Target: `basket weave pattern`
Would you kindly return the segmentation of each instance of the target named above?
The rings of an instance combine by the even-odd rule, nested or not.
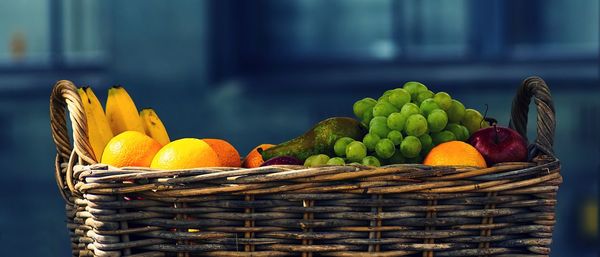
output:
[[[533,97],[538,110],[538,136],[530,148],[532,162],[506,163],[483,169],[468,167],[434,167],[422,165],[394,165],[377,168],[362,166],[332,166],[313,168],[298,166],[271,166],[252,169],[230,168],[211,168],[171,171],[136,168],[116,168],[95,162],[87,139],[85,117],[74,84],[61,80],[55,86],[51,100],[51,116],[53,136],[57,145],[56,179],[61,192],[67,203],[67,215],[74,256],[351,256],[548,256],[555,219],[556,193],[562,180],[559,161],[553,156],[554,110],[548,88],[540,78],[532,77],[523,82],[513,104],[511,126],[525,136],[528,104]],[[67,129],[65,107],[69,110],[75,147],[71,146]]]

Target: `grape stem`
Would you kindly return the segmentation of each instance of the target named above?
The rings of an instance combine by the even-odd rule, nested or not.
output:
[[[487,114],[489,107],[489,105],[487,104],[485,104],[485,109],[483,117],[479,124],[479,128],[483,127],[482,126],[482,124],[485,120],[486,121],[490,124],[491,124],[489,120],[488,119]]]
[[[489,125],[493,127],[494,131],[494,143],[497,144],[499,143],[499,138],[497,124],[498,123],[496,119],[491,117],[487,117],[488,108],[489,108],[488,104],[485,104],[486,110],[485,108],[484,117],[480,123],[480,127],[481,127],[481,123],[484,121],[488,122]]]
[[[485,110],[483,117],[483,118],[480,123],[480,127],[481,127],[481,123],[484,121],[488,122],[489,125],[495,127],[498,122],[495,118],[487,116],[488,108],[489,107],[488,104],[485,104],[486,109]]]

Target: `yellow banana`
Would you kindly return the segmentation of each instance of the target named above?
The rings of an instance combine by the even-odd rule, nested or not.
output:
[[[117,135],[125,131],[137,131],[143,133],[145,133],[143,125],[134,102],[124,88],[120,86],[114,86],[109,89],[106,105],[106,116],[114,135]]]
[[[142,121],[145,131],[146,135],[151,137],[164,146],[170,142],[169,136],[162,122],[156,113],[152,108],[144,108],[140,113],[140,117]]]
[[[96,160],[100,161],[104,148],[113,136],[112,131],[104,113],[103,107],[90,87],[85,88],[79,88],[78,92],[80,96],[86,116],[88,132],[88,137],[94,153]]]

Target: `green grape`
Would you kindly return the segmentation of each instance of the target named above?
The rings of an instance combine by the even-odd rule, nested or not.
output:
[[[329,165],[345,165],[345,162],[343,158],[338,157],[334,157],[334,158],[329,159],[326,164]]]
[[[378,125],[387,125],[387,117],[383,117],[380,116],[376,117],[375,117],[370,121],[369,126]]]
[[[427,91],[429,91],[429,89],[424,84],[420,83],[418,83],[416,88],[417,88],[416,92],[419,93]]]
[[[367,152],[366,146],[361,142],[357,141],[356,141],[349,143],[346,149],[346,156],[349,161],[354,162],[359,162],[366,156]]]
[[[402,108],[405,104],[410,102],[411,100],[411,95],[406,90],[399,88],[400,89],[395,89],[389,94],[388,99],[391,104],[398,108]]]
[[[361,161],[362,164],[366,166],[374,166],[378,167],[382,165],[381,164],[379,160],[376,157],[372,156],[365,156]]]
[[[436,109],[431,112],[427,117],[428,127],[431,133],[432,132],[439,132],[443,130],[446,126],[448,121],[448,118],[446,112],[440,109]]]
[[[446,126],[445,130],[447,130],[451,132],[455,135],[456,140],[462,141],[466,141],[468,138],[468,131],[465,127],[455,123],[450,123]]]
[[[407,116],[401,113],[397,112],[390,114],[387,119],[387,126],[391,129],[399,131],[403,131],[406,122]]]
[[[376,144],[375,151],[378,157],[385,159],[389,158],[394,154],[395,150],[395,146],[393,142],[389,139],[387,138],[383,138],[385,139],[382,139]]]
[[[417,93],[417,89],[419,84],[421,84],[422,83],[411,81],[410,82],[406,82],[403,86],[403,90],[404,89],[411,94],[416,93]]]
[[[368,127],[370,122],[373,118],[373,107],[371,107],[368,109],[363,113],[362,120],[363,126],[364,124],[367,128]]]
[[[437,109],[441,109],[439,105],[431,98],[429,99],[425,99],[420,105],[420,109],[422,113],[426,116],[428,116],[432,111]]]
[[[454,123],[448,123],[446,127],[445,126],[445,130],[452,132],[459,141],[463,136],[463,130],[461,127],[461,125]]]
[[[395,92],[400,91],[406,92],[408,93],[407,91],[402,88],[393,88],[395,89],[386,90],[383,95],[389,96]]]
[[[420,114],[421,112],[420,108],[415,104],[413,103],[407,103],[401,108],[400,113],[405,115],[407,117],[414,114]]]
[[[313,160],[315,159],[317,155],[311,155],[313,156],[309,156],[306,160],[305,159],[304,166],[311,167],[312,165]]]
[[[422,150],[422,146],[419,139],[417,137],[413,136],[409,136],[405,137],[400,146],[400,150],[403,156],[407,158],[412,158],[418,156],[421,150]]]
[[[396,130],[393,130],[388,133],[387,138],[391,140],[394,144],[395,145],[399,145],[403,139],[403,136],[401,132]]]
[[[351,162],[353,163],[349,163],[349,165],[355,165],[353,166],[359,165],[363,165],[361,163],[355,162]]]
[[[403,88],[411,94],[411,99],[417,99],[417,97],[418,93],[423,92],[428,90],[428,88],[426,86],[419,82],[409,81],[411,82],[406,82],[403,87]]]
[[[414,101],[416,104],[421,105],[422,102],[427,99],[431,99],[434,95],[434,94],[431,90],[427,90],[427,91],[420,92],[418,93],[416,101]]]
[[[366,147],[369,151],[374,151],[375,149],[376,144],[380,141],[381,137],[376,134],[372,133],[367,133],[364,137],[362,141]]]
[[[395,89],[388,89],[390,90],[386,90],[382,96],[388,96],[393,93]]]
[[[363,115],[366,111],[374,106],[377,102],[375,99],[371,98],[364,98],[354,103],[353,108],[354,115],[359,119],[364,117]]]
[[[382,101],[389,102],[389,94],[385,94],[381,96],[377,99],[378,102]]]
[[[423,158],[422,157],[418,155],[419,156],[411,157],[413,158],[408,158],[406,159],[406,163],[415,164],[421,164],[423,160]]]
[[[463,134],[466,136],[467,140],[470,138],[470,134],[468,129],[464,126],[461,125],[461,127],[463,130]]]
[[[325,165],[329,159],[329,156],[328,156],[324,154],[319,154],[317,155],[313,155],[309,157],[305,160],[304,166],[313,167]]]
[[[354,141],[356,141],[355,140],[349,137],[342,137],[335,142],[334,147],[334,151],[336,155],[341,157],[345,157],[345,150],[348,144]]]
[[[417,137],[421,135],[425,134],[428,128],[427,123],[427,121],[423,115],[419,114],[414,114],[410,116],[407,119],[405,126],[405,131],[407,135],[411,136],[415,136]]]
[[[330,158],[330,157],[324,154],[318,154],[317,156],[316,154],[310,163],[310,167],[313,167],[326,165]]]
[[[434,146],[433,143],[432,138],[429,134],[425,134],[418,137],[422,147],[422,152],[425,154],[429,153],[429,152],[433,147]]]
[[[439,145],[439,144],[447,142],[456,140],[456,136],[451,131],[445,130],[437,133],[432,133],[431,136],[435,145]]]
[[[465,113],[465,109],[464,105],[460,102],[454,99],[452,99],[451,105],[449,109],[446,111],[448,116],[448,121],[453,123],[457,123],[461,121]]]
[[[463,132],[462,136],[463,135],[462,139],[459,139],[459,140],[467,142],[470,137],[469,131],[468,130],[465,126],[461,125],[460,124],[460,128],[464,131]],[[462,140],[463,139],[465,140]]]
[[[483,117],[477,110],[471,109],[466,109],[463,118],[461,122],[468,130],[470,135],[471,134],[472,134],[479,130],[479,129],[489,127],[489,125],[486,121],[485,122]]]
[[[406,162],[405,157],[402,155],[401,151],[395,151],[395,153],[387,160],[389,164],[401,164]]]
[[[381,116],[386,117],[390,115],[390,114],[398,111],[398,109],[393,105],[390,102],[381,100],[377,102],[377,103],[373,108],[373,116],[376,117]]]
[[[387,126],[387,118],[385,117],[377,116],[379,117],[374,117],[371,121],[369,125],[369,133],[375,134],[382,138],[386,137],[390,130]]]
[[[439,92],[435,94],[433,98],[435,102],[439,105],[441,109],[446,110],[448,110],[450,107],[452,103],[452,99],[448,93],[444,92]]]
[[[378,101],[385,101],[390,102],[389,98],[390,96],[396,89],[389,89],[391,90],[386,90],[382,96],[378,98]]]

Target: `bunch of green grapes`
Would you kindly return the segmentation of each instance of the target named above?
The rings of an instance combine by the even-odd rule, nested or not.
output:
[[[419,82],[406,82],[402,88],[388,90],[377,100],[370,98],[364,98],[354,103],[353,108],[354,115],[370,130],[360,142],[347,137],[335,141],[334,150],[336,156],[332,158],[324,154],[315,155],[308,158],[304,166],[337,165],[343,165],[347,163],[377,166],[388,164],[415,163],[421,163],[432,148],[439,144],[453,140],[467,141],[471,134],[488,124],[483,121],[483,117],[477,110],[467,109],[460,101],[453,99],[447,92],[439,92],[435,93]]]
[[[369,133],[365,135],[362,141],[353,144],[362,143],[364,149],[359,156],[355,156],[351,161],[358,162],[358,157],[362,157],[361,163],[366,164],[365,158],[369,157],[368,162],[379,164],[420,163],[434,146],[445,142],[457,140],[467,141],[470,135],[482,127],[486,126],[482,115],[474,109],[468,109],[459,101],[453,98],[446,92],[433,92],[420,82],[406,82],[403,87],[389,90],[376,100],[372,98],[365,98],[358,101],[353,105],[353,111],[356,117],[362,121],[369,129]],[[347,150],[342,156],[341,151],[335,154],[349,161]],[[350,154],[357,154],[351,148]],[[376,163],[371,159],[377,159]]]

